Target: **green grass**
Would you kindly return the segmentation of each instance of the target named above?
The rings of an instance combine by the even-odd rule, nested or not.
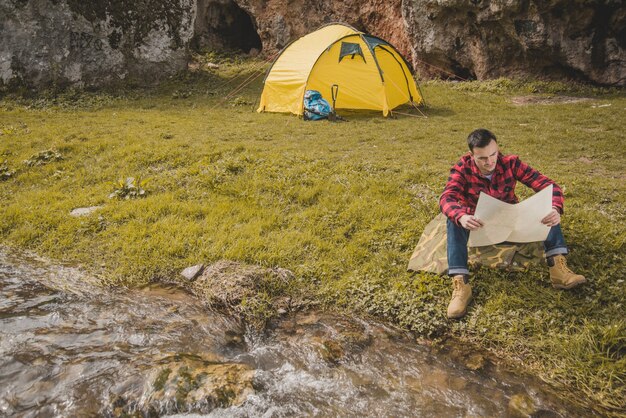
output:
[[[625,411],[626,348],[625,295],[626,184],[624,143],[626,95],[621,91],[543,82],[500,80],[482,83],[426,83],[421,86],[428,103],[427,119],[399,115],[397,119],[385,119],[377,112],[339,112],[348,123],[305,122],[293,116],[252,112],[261,89],[259,80],[227,100],[222,100],[259,62],[221,59],[218,72],[182,76],[154,89],[130,89],[99,93],[76,92],[4,95],[0,103],[0,159],[3,174],[0,183],[0,243],[25,248],[62,261],[79,264],[117,284],[136,286],[153,280],[175,278],[185,266],[224,259],[292,269],[298,279],[299,288],[277,286],[275,291],[298,293],[327,306],[386,319],[430,338],[453,336],[479,344],[561,388],[574,401],[615,416]],[[444,318],[451,287],[446,277],[405,271],[408,259],[425,225],[438,213],[438,199],[450,167],[465,150],[466,134],[480,126],[495,131],[503,152],[515,154],[561,184],[567,201],[562,225],[571,251],[570,266],[590,279],[583,288],[566,292],[551,289],[545,268],[518,275],[483,269],[474,275],[475,299],[466,318],[456,323]],[[515,107],[510,100],[515,95],[551,95],[559,93],[591,98],[585,102]],[[144,180],[145,199],[109,199],[109,195],[128,177]],[[87,217],[70,217],[71,209],[96,205],[103,207]],[[519,185],[520,198],[532,194]],[[225,83],[240,72],[242,77]]]

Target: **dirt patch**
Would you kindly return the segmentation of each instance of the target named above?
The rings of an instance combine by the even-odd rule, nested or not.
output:
[[[563,104],[567,104],[574,103],[583,102],[591,100],[591,98],[580,97],[562,96],[543,97],[533,96],[516,96],[511,99],[512,104],[519,106],[530,105],[540,105]]]

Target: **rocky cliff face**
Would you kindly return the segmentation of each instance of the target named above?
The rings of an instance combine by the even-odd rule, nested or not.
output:
[[[386,1],[376,0],[335,2],[291,0],[237,0],[238,4],[254,17],[266,52],[270,54],[288,43],[325,23],[340,21],[388,40],[402,52],[422,77],[442,76],[447,77],[453,75],[470,79],[484,79],[505,76],[530,76],[558,79],[574,79],[608,85],[626,85],[626,9],[620,0],[394,0]]]
[[[194,0],[140,0],[125,2],[110,0],[95,1],[67,0],[0,0],[0,85],[22,84],[41,86],[61,86],[72,85],[82,87],[107,85],[124,79],[153,80],[186,68],[188,56],[187,46],[193,35],[196,7]]]
[[[621,1],[604,0],[590,1],[560,0],[543,1],[539,0],[439,0],[403,0],[402,14],[407,24],[411,48],[411,57],[416,65],[426,75],[443,74],[441,70],[422,63],[427,63],[466,78],[482,79],[515,75],[528,75],[553,78],[568,78],[604,84],[626,85],[626,9]]]
[[[335,1],[313,0],[236,0],[241,7],[254,17],[264,50],[267,55],[273,55],[292,41],[328,23],[339,22],[348,24],[359,30],[373,34],[386,40],[392,44],[405,55],[410,52],[411,46],[405,21],[402,16],[402,0],[368,0],[364,1],[356,0]]]
[[[141,0],[126,2],[111,0],[0,0],[0,86],[21,83],[36,85],[103,85],[129,79],[152,81],[185,68],[191,49],[224,49],[255,53],[261,50],[270,58],[291,41],[327,23],[343,22],[388,40],[413,64],[420,77],[458,77],[474,79],[527,75],[544,78],[581,80],[608,85],[626,85],[626,9],[620,0],[349,0],[342,1],[304,0]]]

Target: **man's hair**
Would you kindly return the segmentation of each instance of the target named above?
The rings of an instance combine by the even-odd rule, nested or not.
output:
[[[475,147],[482,148],[486,147],[492,140],[497,142],[496,137],[493,133],[486,129],[481,128],[471,132],[467,139],[468,144],[469,148],[472,152]]]

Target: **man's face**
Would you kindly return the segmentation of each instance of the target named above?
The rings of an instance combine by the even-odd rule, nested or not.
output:
[[[474,161],[482,174],[490,174],[495,168],[497,160],[499,150],[497,142],[492,140],[487,146],[481,148],[475,147],[471,153]]]

